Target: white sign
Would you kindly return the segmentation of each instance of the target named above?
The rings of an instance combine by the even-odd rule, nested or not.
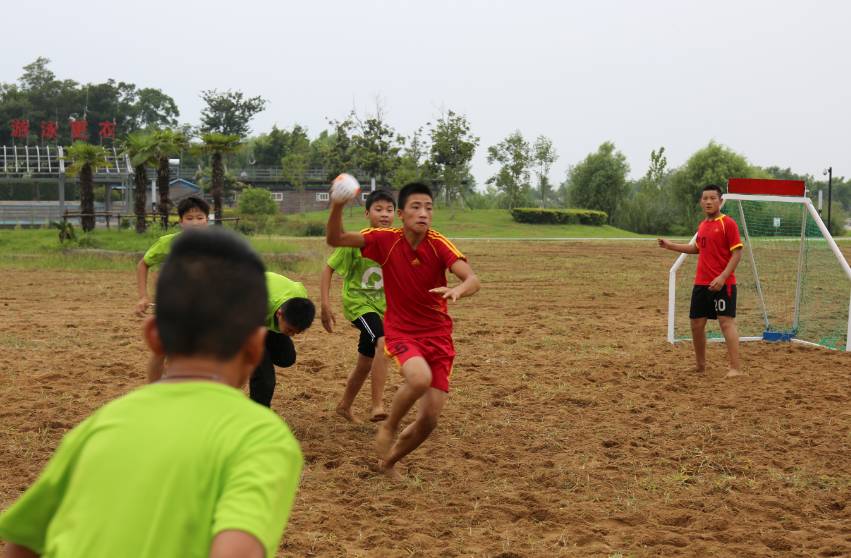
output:
[[[780,228],[781,224],[781,218],[777,217],[774,217],[773,220],[773,224],[775,228]]]

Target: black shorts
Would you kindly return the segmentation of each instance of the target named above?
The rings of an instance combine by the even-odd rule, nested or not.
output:
[[[375,354],[376,343],[378,339],[384,337],[383,322],[381,316],[377,313],[371,312],[363,315],[351,322],[353,326],[360,330],[360,336],[358,344],[358,353],[369,358],[373,358]]]
[[[715,320],[719,316],[725,316],[734,318],[736,315],[736,298],[737,294],[736,285],[724,286],[721,290],[716,292],[710,291],[708,286],[704,285],[694,285],[692,295],[689,316],[690,319],[706,318]]]

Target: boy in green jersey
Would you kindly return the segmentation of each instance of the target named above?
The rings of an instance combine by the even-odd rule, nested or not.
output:
[[[329,303],[329,292],[332,275],[336,271],[343,279],[343,314],[360,332],[358,347],[358,359],[355,367],[348,377],[343,395],[336,408],[337,413],[352,422],[358,422],[350,411],[354,400],[371,370],[371,388],[372,406],[370,420],[378,423],[387,417],[383,403],[383,395],[387,372],[387,365],[384,352],[383,318],[386,308],[383,286],[383,278],[380,264],[362,256],[359,249],[341,247],[335,249],[321,275],[321,317],[323,326],[330,334],[335,324],[335,319]],[[393,195],[383,190],[377,190],[367,195],[365,213],[371,228],[387,228],[392,225],[395,208]]]
[[[148,249],[137,265],[137,286],[139,297],[135,310],[137,315],[141,317],[145,314],[150,304],[148,296],[147,280],[149,269],[162,264],[168,255],[173,242],[180,232],[162,236]],[[206,227],[208,223],[209,204],[201,198],[191,196],[179,201],[178,208],[179,224],[182,230],[199,227]]]
[[[7,556],[94,557],[270,557],[276,554],[297,491],[303,460],[298,443],[280,416],[246,399],[241,389],[263,356],[267,299],[263,263],[245,242],[232,233],[217,229],[185,231],[175,242],[157,283],[156,316],[145,319],[144,338],[154,354],[169,356],[162,380],[138,389],[100,408],[67,434],[35,483],[0,516],[0,539],[7,541]]]

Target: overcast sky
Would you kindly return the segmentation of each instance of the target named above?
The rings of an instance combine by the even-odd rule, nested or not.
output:
[[[796,171],[818,174],[830,164],[838,175],[851,175],[848,135],[851,131],[851,2],[835,1],[530,1],[298,1],[145,0],[133,3],[97,0],[14,2],[4,6],[3,54],[0,58],[0,81],[15,81],[23,66],[39,56],[49,57],[57,77],[97,83],[109,78],[162,89],[179,103],[182,122],[198,123],[201,89],[237,89],[269,99],[269,107],[252,122],[254,134],[301,122],[313,136],[326,127],[326,118],[343,118],[351,108],[372,111],[376,97],[382,98],[390,124],[406,135],[447,109],[466,114],[481,142],[472,168],[479,184],[495,172],[486,162],[486,148],[518,128],[530,141],[540,134],[551,137],[560,156],[551,178],[561,182],[567,169],[609,139],[627,156],[634,177],[645,173],[651,150],[665,145],[670,166],[681,166],[692,152],[715,140],[744,155],[754,164],[790,166]]]

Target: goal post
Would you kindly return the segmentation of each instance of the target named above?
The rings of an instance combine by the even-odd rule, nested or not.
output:
[[[851,267],[809,198],[803,181],[735,178],[728,181],[728,192],[723,195],[722,211],[737,222],[742,237],[744,254],[735,272],[738,286],[737,323],[742,341],[789,341],[851,352]],[[667,341],[673,343],[691,338],[688,309],[697,256],[680,253],[669,272]],[[709,321],[708,340],[724,340],[716,325]]]

